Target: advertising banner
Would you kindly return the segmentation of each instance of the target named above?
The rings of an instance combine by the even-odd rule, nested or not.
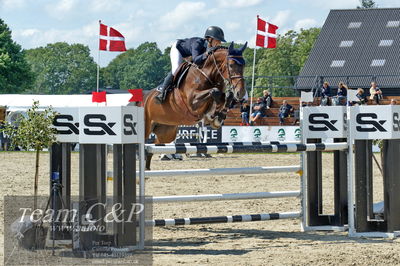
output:
[[[223,126],[222,129],[222,142],[260,142],[277,141],[288,142],[297,141],[301,141],[301,132],[299,126],[235,126]]]

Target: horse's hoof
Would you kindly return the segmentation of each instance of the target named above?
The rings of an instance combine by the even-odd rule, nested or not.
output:
[[[216,119],[211,123],[211,127],[214,129],[219,129],[222,125],[222,121],[218,120],[220,119]]]
[[[207,121],[213,121],[212,115],[210,114],[206,114],[205,117]]]

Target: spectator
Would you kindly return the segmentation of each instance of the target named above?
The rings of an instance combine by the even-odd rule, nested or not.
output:
[[[324,82],[321,89],[321,104],[319,105],[324,106],[331,105],[330,100],[331,102],[331,89],[328,82]]]
[[[391,99],[390,104],[391,105],[397,105],[397,100],[395,99]]]
[[[240,125],[242,126],[244,125],[248,126],[249,124],[249,119],[250,107],[247,101],[244,101],[240,107],[240,109],[242,121]]]
[[[366,97],[363,89],[362,88],[358,88],[357,91],[356,97],[358,98],[358,101],[351,101],[352,105],[362,105],[366,104],[368,100],[367,101],[367,97]]]
[[[284,123],[284,118],[288,117],[290,113],[294,110],[292,106],[287,103],[287,100],[283,100],[283,102],[279,110],[279,113],[280,125],[283,125]]]
[[[371,82],[370,95],[370,99],[375,101],[376,104],[379,105],[379,101],[383,98],[382,92],[379,87],[378,88],[376,82]]]
[[[254,122],[258,123],[259,122],[261,118],[266,117],[265,110],[266,112],[266,106],[264,102],[263,101],[263,97],[259,97],[257,103],[255,104],[253,108],[253,112],[251,115],[251,123],[253,126]]]
[[[348,87],[342,82],[340,82],[338,86],[337,96],[335,97],[334,102],[335,104],[333,105],[346,105],[347,99],[347,93]]]
[[[299,108],[298,110],[294,110],[294,116],[295,122],[294,120],[293,125],[295,125],[299,123],[300,115],[300,106],[302,107],[306,107],[307,105],[307,103],[302,101],[301,100],[300,98],[300,103]]]
[[[265,104],[267,109],[271,109],[270,108],[272,104],[272,97],[269,91],[268,90],[264,90],[263,93],[263,101]]]

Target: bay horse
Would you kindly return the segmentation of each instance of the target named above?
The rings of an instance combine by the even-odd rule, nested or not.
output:
[[[203,120],[214,128],[220,128],[225,117],[229,107],[234,97],[238,102],[245,94],[245,84],[243,74],[245,62],[242,54],[248,43],[235,50],[233,41],[229,48],[222,46],[215,47],[208,55],[201,68],[195,64],[189,63],[189,68],[185,76],[172,91],[169,92],[164,103],[159,103],[155,98],[158,92],[154,89],[146,96],[144,103],[145,125],[145,139],[147,139],[152,131],[157,137],[154,144],[169,143],[175,140],[179,125],[193,125]],[[146,154],[146,170],[150,170],[150,166],[152,154]]]

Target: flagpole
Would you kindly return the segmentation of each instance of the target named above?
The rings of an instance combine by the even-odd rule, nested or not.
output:
[[[255,68],[256,54],[256,50],[257,46],[255,42],[255,44],[253,56],[253,64],[252,77],[252,81],[250,97],[250,115],[252,111],[252,109],[254,92],[255,74]],[[257,25],[259,16],[257,14],[257,20],[256,25]],[[255,37],[257,37],[257,26],[256,27],[256,32]]]
[[[99,78],[100,62],[100,44],[98,46],[98,56],[97,63],[98,61],[97,66],[97,87],[96,92],[99,92]],[[99,32],[99,36],[98,41],[100,42],[100,29]],[[100,28],[101,20],[99,20],[99,30]]]

